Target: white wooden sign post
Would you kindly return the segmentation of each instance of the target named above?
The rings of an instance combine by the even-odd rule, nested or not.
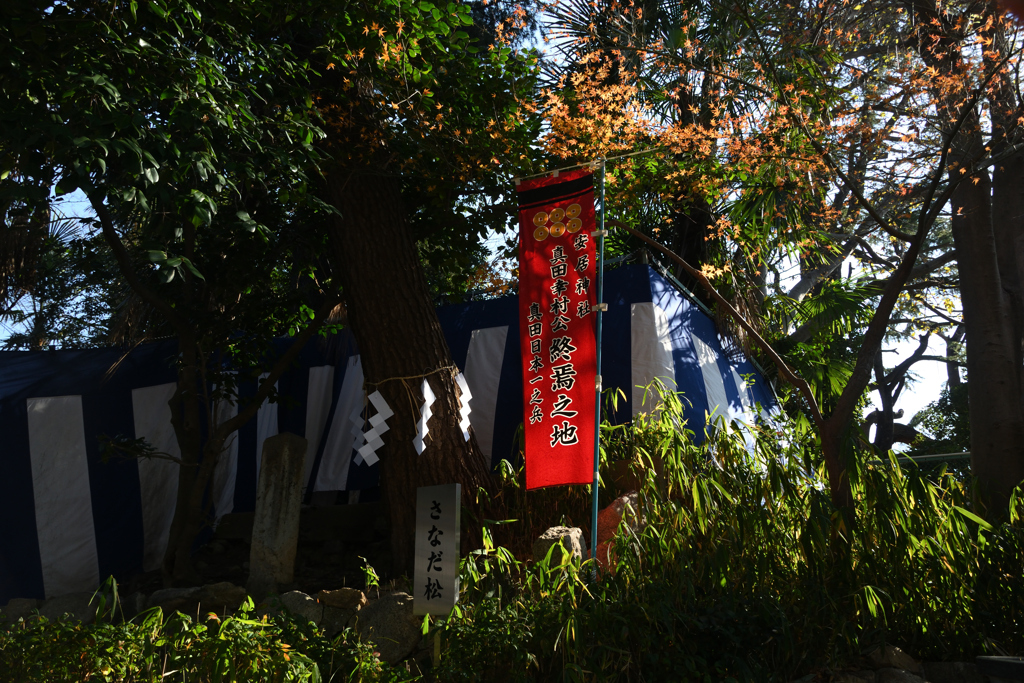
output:
[[[413,588],[414,592],[414,614],[448,615],[458,600],[459,586],[461,487],[458,483],[417,488],[416,538]]]

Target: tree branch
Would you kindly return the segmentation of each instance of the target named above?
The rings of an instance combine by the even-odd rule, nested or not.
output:
[[[909,38],[903,38],[897,42],[867,47],[844,54],[840,57],[843,61],[885,53],[894,48],[906,47],[911,42]]]
[[[888,386],[902,379],[909,370],[917,361],[921,359],[927,349],[930,337],[930,333],[926,333],[919,338],[919,346],[912,355],[903,361],[888,373],[878,382],[872,386],[876,389],[881,386]]]
[[[809,319],[788,335],[777,342],[776,346],[781,353],[786,353],[796,345],[807,341],[815,333],[831,321],[832,317],[825,313],[819,313]],[[925,275],[948,262],[955,259],[955,255],[949,252],[941,257],[938,257],[912,269],[907,279],[908,282]],[[863,289],[866,298],[877,296],[884,294],[886,284],[890,278],[885,278],[866,284]],[[924,283],[905,284],[903,289],[908,290],[947,285],[934,281],[928,281]]]
[[[845,259],[851,254],[860,238],[855,235],[841,235],[847,238],[847,242],[839,253],[835,254],[829,262],[812,270],[802,277],[800,281],[787,293],[791,299],[799,300],[812,290],[814,286],[840,268]]]
[[[778,370],[780,375],[796,388],[808,403],[814,422],[820,426],[825,422],[813,393],[807,382],[792,370],[771,346],[735,308],[718,292],[703,273],[692,266],[676,254],[653,239],[617,220],[607,218],[606,225],[620,228],[664,254],[696,280],[713,299],[728,312],[751,337],[762,351],[769,357]]]
[[[312,322],[295,336],[294,341],[284,354],[279,358],[265,378],[261,382],[257,391],[245,407],[233,417],[218,426],[217,430],[225,437],[238,429],[256,414],[265,399],[268,398],[278,380],[288,368],[312,335],[319,331],[326,322],[331,312],[341,299],[335,296],[327,298],[316,312]]]
[[[88,197],[92,207],[100,221],[101,229],[105,240],[111,249],[122,273],[131,288],[145,301],[161,312],[178,331],[188,325],[185,318],[161,297],[144,285],[141,281],[132,265],[131,257],[116,231],[112,217],[101,196],[91,193]]]

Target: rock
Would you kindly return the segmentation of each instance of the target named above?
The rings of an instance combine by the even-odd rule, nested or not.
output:
[[[876,671],[876,683],[925,683],[925,680],[919,676],[906,670],[898,668],[881,668]]]
[[[841,672],[835,675],[832,679],[833,683],[875,683],[876,679],[875,672],[871,670],[863,670],[855,672]]]
[[[148,598],[147,608],[160,607],[166,616],[175,611],[195,616],[198,608],[198,597],[201,587],[189,587],[185,588],[167,588],[156,591]]]
[[[221,614],[233,612],[245,599],[247,595],[245,588],[228,582],[221,582],[205,586],[201,589],[199,597],[203,612],[214,612]]]
[[[227,581],[200,587],[161,589],[152,594],[147,603],[147,607],[159,606],[167,614],[177,611],[195,618],[210,612],[226,614],[235,610],[246,597],[246,590]]]
[[[37,599],[19,598],[15,598],[10,600],[6,606],[0,612],[6,619],[8,623],[12,623],[16,622],[20,619],[26,619],[31,616],[34,610],[38,609],[43,602]]]
[[[320,625],[326,636],[332,638],[345,629],[345,628],[355,624],[355,618],[360,613],[356,610],[350,610],[328,606],[323,606],[323,617]]]
[[[351,588],[341,588],[333,591],[321,590],[317,596],[317,600],[324,605],[345,610],[355,611],[360,609],[367,604],[367,599],[365,595],[362,591]]]
[[[626,528],[635,531],[642,525],[642,519],[638,516],[639,506],[639,498],[635,491],[618,498],[598,514],[598,531],[597,538],[598,544],[610,541],[616,533],[623,519],[623,515],[626,514]]]
[[[383,595],[360,610],[356,617],[356,629],[362,639],[372,643],[379,654],[380,659],[391,664],[397,663],[412,653],[422,638],[421,620],[413,615],[413,596],[400,591]]]
[[[545,558],[550,548],[559,542],[564,549],[565,553],[572,557],[582,559],[582,529],[574,527],[555,526],[546,530],[533,544],[533,562],[540,562]],[[551,562],[558,565],[561,559],[557,550],[552,553]]]
[[[284,608],[293,615],[314,623],[319,625],[323,618],[323,606],[310,596],[300,591],[290,591],[276,598]]]
[[[868,653],[868,660],[875,669],[890,668],[900,669],[914,673],[921,673],[922,669],[920,663],[897,647],[889,645],[885,645]]]
[[[248,591],[259,598],[278,590],[279,585],[293,582],[299,529],[303,479],[307,440],[286,432],[269,438],[264,442],[250,550],[250,572],[247,584]]]
[[[52,598],[45,601],[39,608],[39,614],[51,621],[55,621],[67,614],[73,619],[80,621],[84,624],[91,624],[95,619],[98,603],[98,598],[90,604],[93,597],[93,592],[81,592]]]
[[[980,673],[974,663],[956,662],[925,662],[923,666],[925,677],[928,683],[986,683],[987,679]]]
[[[989,677],[991,683],[1006,683],[1024,680],[1024,658],[1013,656],[977,656],[975,662],[979,672]]]
[[[333,591],[321,590],[318,594],[317,599],[323,606],[323,619],[320,625],[328,637],[332,638],[351,624],[354,624],[354,619],[361,608],[368,604],[367,598],[363,592],[353,588],[342,588]]]
[[[136,592],[122,598],[120,606],[121,612],[125,621],[129,621],[147,609],[147,596],[141,592]]]

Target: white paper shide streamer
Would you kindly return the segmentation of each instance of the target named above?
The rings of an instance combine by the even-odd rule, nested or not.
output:
[[[468,441],[470,437],[469,431],[470,421],[469,416],[471,412],[470,402],[472,397],[469,387],[462,373],[459,373],[456,377],[456,381],[461,391],[460,402],[460,428],[462,429],[465,440]]]
[[[365,395],[363,402],[356,405],[350,416],[351,431],[353,439],[351,450],[357,450],[363,446],[365,442],[363,431],[364,423],[363,413],[365,409]],[[357,452],[355,459],[356,464],[361,464],[363,461],[362,455]]]
[[[422,454],[425,448],[425,440],[428,433],[428,424],[429,420],[432,415],[431,406],[435,400],[435,396],[432,391],[427,378],[424,378],[421,387],[421,391],[424,398],[424,402],[421,408],[421,416],[417,430],[417,434],[413,442],[418,454]]]
[[[363,432],[362,408],[355,411],[351,417],[356,433],[353,447],[358,451],[355,460],[358,465],[364,462],[368,465],[376,464],[379,459],[375,452],[384,445],[381,435],[390,429],[386,422],[394,413],[378,390],[368,396],[369,401],[378,412],[369,418],[370,429]]]

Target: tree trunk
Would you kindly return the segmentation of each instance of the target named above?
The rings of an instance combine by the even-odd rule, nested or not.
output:
[[[822,451],[826,465],[831,499],[834,506],[852,518],[854,503],[847,465],[844,461],[842,451],[843,430],[848,427],[849,420],[834,419],[830,418],[819,427]]]
[[[272,391],[278,379],[292,364],[307,341],[322,328],[338,300],[328,296],[308,325],[296,335],[290,347],[273,365],[255,393],[232,417],[218,424],[216,407],[207,389],[206,373],[202,364],[206,362],[191,330],[178,334],[181,364],[179,364],[177,390],[169,402],[172,424],[181,455],[175,511],[161,568],[164,585],[194,585],[202,579],[195,571],[191,557],[192,546],[197,536],[211,516],[213,502],[210,488],[216,466],[230,436],[256,415],[259,408]],[[201,417],[205,409],[205,430]]]
[[[331,252],[342,283],[350,321],[359,346],[367,393],[378,389],[394,412],[380,452],[381,485],[391,524],[391,543],[395,573],[411,572],[414,544],[416,487],[461,482],[464,506],[474,509],[478,489],[490,486],[490,469],[473,437],[467,443],[460,428],[458,393],[455,368],[433,306],[415,247],[408,231],[397,179],[365,172],[339,171],[328,177],[328,194],[340,213],[329,227]],[[426,376],[435,395],[426,449],[418,456],[413,445],[422,400],[421,383]],[[462,547],[467,550],[479,534],[479,530]]]
[[[964,173],[988,154],[977,109],[967,90],[936,87],[933,94],[943,129],[953,137],[950,146],[949,180],[960,183],[951,197],[951,223],[958,266],[964,322],[970,414],[972,469],[980,484],[982,497],[995,517],[1004,511],[1011,491],[1024,477],[1024,458],[1020,455],[1024,436],[1024,402],[1022,398],[1020,335],[1021,324],[1015,320],[1015,301],[1021,300],[1014,246],[1018,238],[1006,213],[1018,213],[1012,177],[1007,177],[1015,168],[1011,162],[997,168],[996,189],[988,170],[983,168],[964,180]],[[940,9],[934,0],[910,0],[920,30],[919,53],[926,64],[934,69],[949,83],[968,83],[955,22]],[[993,96],[994,129],[998,136],[1006,104],[1000,96],[1002,79],[996,76]],[[1006,205],[993,206],[993,189],[998,200]],[[963,121],[959,129],[953,128],[956,121]],[[998,39],[992,44],[999,51]]]
[[[199,473],[198,467],[202,445],[201,426],[200,385],[197,375],[198,358],[191,334],[178,334],[178,339],[181,356],[176,391],[170,402],[171,421],[179,448],[181,463],[178,470],[178,482],[175,512],[173,516],[161,570],[164,587],[195,584],[197,579],[191,564],[191,544],[195,536],[189,531],[192,524],[189,501]],[[181,553],[182,540],[187,537],[188,546],[186,552]]]
[[[1024,193],[1024,155],[1016,154],[994,167],[992,177],[992,222],[997,252],[1000,280],[1010,319],[1018,381],[1024,368],[1024,349],[1021,342],[1024,338],[1024,288],[1021,281],[1021,274],[1024,269]]]
[[[1001,284],[1010,307],[1011,331],[1019,384],[1024,392],[1024,315],[1024,210],[1024,153],[1018,152],[993,167],[992,173],[992,222],[996,243]],[[993,49],[985,52],[986,68],[997,72],[989,98],[991,104],[992,138],[990,145],[997,154],[1003,151],[1019,130],[1018,96],[1008,70],[1001,65],[1003,57],[1014,49],[1008,44],[1005,24],[998,19],[993,21],[990,36]]]
[[[878,385],[877,389],[882,407],[878,414],[876,425],[875,437],[873,443],[879,455],[884,457],[893,447],[894,413],[895,402],[890,384],[885,383],[886,378],[881,349],[875,360],[875,371],[876,381]]]
[[[961,323],[950,337],[943,337],[946,347],[946,355],[947,359],[955,359],[959,353],[964,334],[964,325]],[[962,382],[960,375],[960,363],[954,360],[948,360],[946,363],[947,381],[947,390],[951,392],[955,388],[960,386]]]
[[[960,278],[960,291],[964,317],[971,435],[972,470],[980,482],[983,494],[994,511],[1004,508],[1012,490],[1024,477],[1024,460],[1020,457],[1024,440],[1024,411],[1021,400],[1020,369],[1018,358],[1019,339],[1013,339],[1012,294],[1008,297],[1002,286],[996,242],[992,227],[991,189],[988,172],[981,172],[977,183],[965,182],[960,185],[951,202],[953,209],[952,229]]]

